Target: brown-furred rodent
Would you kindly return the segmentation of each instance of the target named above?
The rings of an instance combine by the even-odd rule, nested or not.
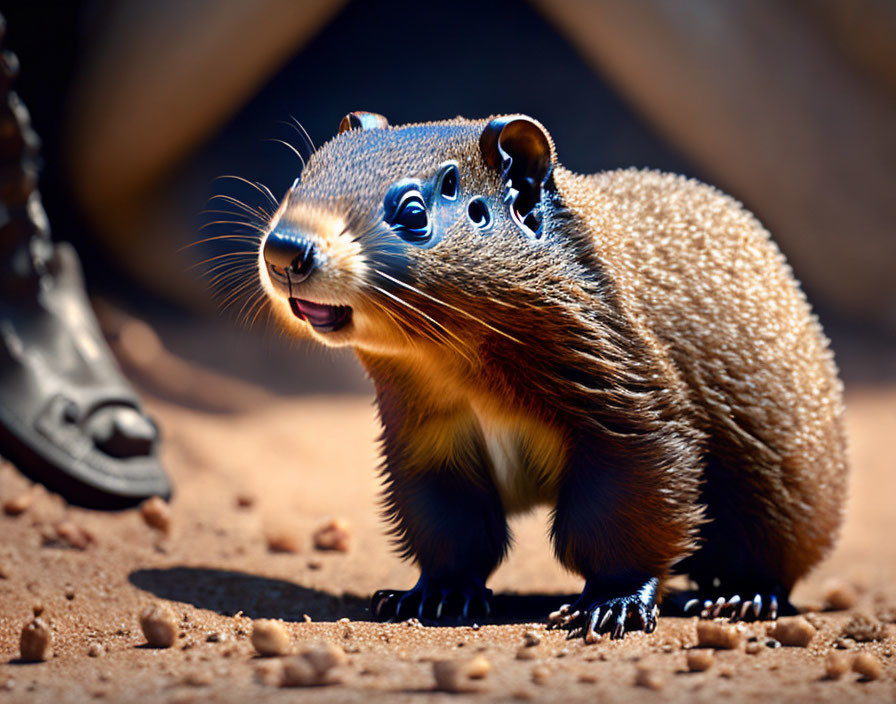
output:
[[[847,479],[840,384],[827,341],[782,256],[761,224],[733,199],[698,181],[652,171],[622,170],[582,177],[559,165],[551,137],[537,121],[522,115],[390,127],[380,115],[353,112],[344,119],[338,136],[316,151],[270,223],[259,252],[260,277],[284,326],[330,346],[352,346],[375,384],[382,425],[384,502],[400,552],[418,563],[422,574],[415,588],[374,594],[371,608],[379,618],[475,618],[489,611],[486,580],[505,555],[510,541],[506,517],[542,503],[552,507],[551,535],[557,559],[587,580],[580,599],[550,615],[553,623],[594,640],[598,633],[655,628],[657,591],[666,575],[686,572],[699,588],[685,609],[740,618],[773,618],[789,609],[790,588],[832,547],[840,524]]]

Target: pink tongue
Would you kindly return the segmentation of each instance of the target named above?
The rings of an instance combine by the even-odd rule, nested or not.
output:
[[[309,301],[298,299],[291,299],[295,309],[299,311],[303,317],[309,321],[312,325],[323,326],[330,325],[335,321],[336,315],[336,307],[334,306],[313,303]]]

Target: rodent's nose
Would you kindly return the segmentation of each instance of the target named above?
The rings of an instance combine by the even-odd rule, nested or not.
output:
[[[299,283],[308,278],[314,269],[315,249],[314,245],[303,237],[290,233],[282,233],[275,230],[269,234],[263,248],[263,256],[272,277],[284,283]]]

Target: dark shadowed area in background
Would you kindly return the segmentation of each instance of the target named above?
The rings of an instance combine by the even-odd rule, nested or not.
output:
[[[551,20],[523,0],[484,3],[462,0],[445,5],[394,0],[349,2],[267,80],[239,110],[166,175],[151,197],[155,235],[149,239],[167,270],[135,247],[125,263],[97,243],[93,226],[80,219],[63,166],[61,130],[67,118],[66,91],[84,45],[102,26],[109,7],[101,3],[56,5],[26,4],[6,9],[9,43],[24,65],[18,87],[45,142],[44,195],[57,238],[74,240],[86,265],[91,291],[149,320],[170,348],[188,358],[284,392],[364,389],[364,382],[349,356],[309,350],[261,324],[251,333],[234,324],[239,303],[223,315],[216,313],[204,281],[194,282],[192,263],[229,251],[218,242],[178,253],[177,249],[204,237],[235,231],[230,224],[199,229],[217,217],[202,213],[212,195],[230,195],[252,206],[265,206],[263,197],[246,184],[216,178],[226,173],[265,184],[279,199],[300,171],[300,159],[278,140],[285,140],[307,155],[300,136],[288,121],[298,119],[317,146],[333,136],[343,113],[360,109],[383,113],[395,124],[462,116],[481,117],[496,113],[527,112],[543,122],[554,136],[560,160],[571,169],[585,173],[628,166],[647,167],[686,174],[722,186],[764,219],[770,204],[752,199],[684,155],[681,145],[665,140],[618,85],[619,72],[611,60],[605,65],[615,84],[595,69],[578,31],[565,27],[562,12]],[[894,376],[891,335],[839,310],[813,271],[806,291],[828,328],[847,380],[866,382]],[[694,31],[701,37],[724,36],[726,18],[697,2],[689,6],[690,12],[654,11],[671,42]],[[801,279],[799,247],[812,248],[792,236],[777,238]],[[747,44],[770,18],[755,12],[756,25],[743,29]],[[793,10],[780,10],[780,26],[786,28],[795,22]],[[841,286],[835,261],[831,263],[830,292]],[[812,51],[794,43],[795,65]],[[620,33],[631,18],[619,15]],[[138,270],[139,285],[125,272]]]

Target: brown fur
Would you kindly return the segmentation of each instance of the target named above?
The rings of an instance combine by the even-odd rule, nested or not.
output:
[[[552,196],[541,240],[524,237],[499,205],[504,183],[479,154],[478,139],[486,121],[458,121],[346,132],[316,152],[278,217],[299,226],[332,256],[296,295],[320,302],[353,306],[351,328],[321,335],[290,315],[284,299],[273,295],[285,325],[330,345],[353,345],[375,384],[382,421],[387,510],[404,553],[427,568],[436,558],[426,553],[445,542],[411,516],[399,484],[433,472],[451,472],[485,492],[497,491],[506,515],[543,503],[555,507],[553,538],[559,560],[588,577],[606,572],[662,576],[696,550],[703,513],[699,489],[707,471],[725,488],[726,517],[749,559],[744,563],[788,589],[832,546],[840,523],[847,478],[840,386],[828,344],[785,262],[764,228],[734,200],[697,181],[650,171],[625,170],[580,177],[554,162]],[[459,216],[434,248],[403,247],[400,267],[387,276],[377,273],[393,236],[381,222],[383,193],[401,177],[429,178],[449,158],[459,162],[463,200],[477,193],[491,198],[494,230],[484,235]],[[498,477],[502,448],[510,448],[510,479]]]

